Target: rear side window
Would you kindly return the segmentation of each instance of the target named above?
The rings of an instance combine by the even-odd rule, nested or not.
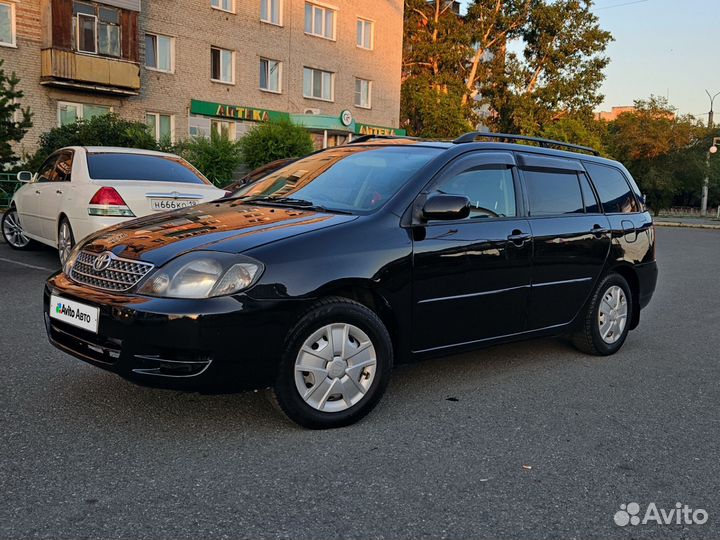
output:
[[[630,213],[640,211],[639,206],[624,175],[616,168],[586,162],[584,164],[594,184],[600,198],[605,213]]]
[[[90,177],[95,180],[144,181],[175,182],[195,184],[209,184],[191,165],[177,157],[140,154],[120,153],[89,153],[87,157],[89,173]]]
[[[601,213],[600,207],[594,194],[587,177],[585,174],[579,174],[579,177],[586,213]]]
[[[566,214],[584,213],[584,206],[577,174],[575,171],[556,171],[524,170],[523,173],[528,193],[530,216],[536,216]]]

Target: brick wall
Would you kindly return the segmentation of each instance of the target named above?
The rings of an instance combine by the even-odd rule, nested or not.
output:
[[[175,73],[164,73],[141,68],[142,88],[139,96],[121,97],[49,88],[40,85],[40,52],[48,0],[18,0],[17,5],[17,49],[0,47],[0,58],[5,58],[5,67],[17,72],[26,95],[24,101],[34,112],[34,126],[21,145],[25,151],[33,151],[40,134],[57,125],[57,100],[113,106],[114,111],[129,119],[144,120],[146,111],[174,114],[175,140],[187,137],[189,108],[191,99],[299,113],[311,108],[320,110],[321,114],[339,116],[343,109],[350,109],[357,122],[397,128],[399,116],[403,10],[403,0],[333,0],[327,4],[337,9],[336,37],[334,41],[306,35],[304,31],[304,0],[284,0],[282,28],[260,21],[260,0],[236,0],[236,13],[227,13],[211,8],[209,0],[144,0],[140,17],[140,61],[144,65],[144,31],[169,35],[175,38]],[[335,94],[333,103],[303,98],[303,65],[335,72]],[[210,46],[217,46],[235,51],[235,85],[227,85],[210,81]],[[282,93],[275,94],[259,90],[259,57],[282,61]],[[374,49],[370,51],[356,47],[356,21],[358,16],[374,21]],[[373,81],[372,110],[354,107],[355,76]]]

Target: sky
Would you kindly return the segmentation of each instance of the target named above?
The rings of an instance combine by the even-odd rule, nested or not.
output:
[[[612,61],[605,71],[606,79],[602,89],[605,99],[599,110],[608,110],[613,106],[631,105],[635,99],[648,98],[651,94],[669,97],[670,102],[683,114],[692,114],[706,121],[711,104],[705,89],[716,95],[720,89],[720,0],[595,0],[594,12],[599,18],[601,27],[611,32],[615,40],[609,45],[607,53]],[[720,95],[715,101],[716,120],[720,109]],[[462,0],[466,6],[470,0]]]

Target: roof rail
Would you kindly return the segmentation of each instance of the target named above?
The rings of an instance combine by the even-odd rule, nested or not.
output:
[[[371,134],[363,135],[354,138],[346,144],[360,143],[375,139],[403,139],[420,140],[420,138],[416,137],[397,135],[390,135]]]
[[[453,141],[453,143],[458,144],[473,142],[478,138],[499,139],[507,142],[518,141],[533,142],[544,148],[553,148],[566,149],[572,151],[588,153],[596,156],[600,156],[600,152],[590,147],[578,145],[547,139],[518,135],[497,133],[481,132],[471,132],[463,135]]]

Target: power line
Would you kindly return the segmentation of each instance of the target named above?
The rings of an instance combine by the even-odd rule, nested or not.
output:
[[[595,7],[594,9],[595,11],[615,8],[633,5],[647,2],[650,0],[633,0],[635,1],[626,2],[618,4],[611,5],[609,6]]]

